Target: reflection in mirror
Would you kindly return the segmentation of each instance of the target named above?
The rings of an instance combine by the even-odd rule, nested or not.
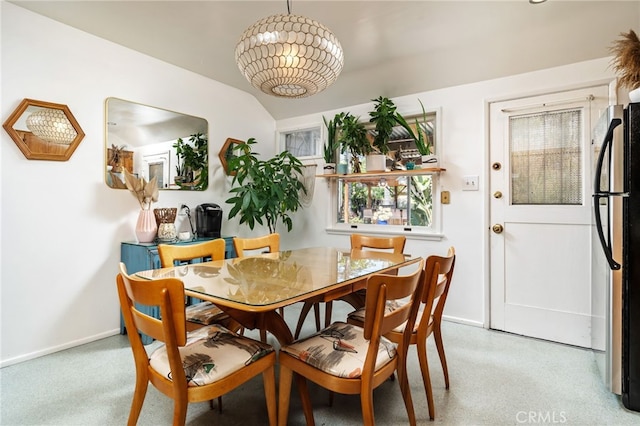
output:
[[[205,119],[111,97],[106,100],[106,122],[105,126],[106,146],[106,184],[113,188],[125,188],[123,174],[125,169],[134,174],[149,180],[156,176],[159,189],[172,189],[205,190],[208,184],[208,146],[207,142],[208,124]],[[194,158],[198,159],[185,177],[185,165],[191,165]]]
[[[64,161],[68,160],[84,137],[84,133],[75,119],[69,108],[65,105],[29,99],[24,99],[3,125],[3,126],[27,159]]]

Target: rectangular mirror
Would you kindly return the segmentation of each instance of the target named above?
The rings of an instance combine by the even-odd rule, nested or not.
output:
[[[112,97],[111,97],[106,99],[105,136],[105,183],[112,188],[127,188],[124,184],[124,170],[149,180],[156,176],[159,189],[205,190],[208,185],[208,123],[205,119]]]

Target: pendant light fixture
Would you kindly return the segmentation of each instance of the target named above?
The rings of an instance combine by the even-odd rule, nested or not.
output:
[[[73,126],[67,117],[64,111],[59,109],[47,108],[42,108],[30,114],[26,119],[26,126],[31,132],[39,138],[47,142],[64,145],[69,145],[77,138],[77,133]]]
[[[290,13],[290,2],[287,0],[287,14],[273,15],[259,20],[244,31],[236,47],[235,58],[241,72],[253,86],[270,95],[288,98],[301,98],[310,96],[320,92],[335,82],[343,67],[343,50],[335,35],[325,26],[311,19]]]

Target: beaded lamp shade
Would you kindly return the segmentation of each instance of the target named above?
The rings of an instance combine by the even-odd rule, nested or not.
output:
[[[258,21],[244,32],[236,47],[235,58],[241,72],[253,86],[270,95],[288,98],[300,98],[307,97],[322,91],[335,82],[343,67],[344,57],[342,47],[333,33],[324,25],[305,17],[288,14],[271,15]]]
[[[26,125],[29,130],[40,139],[51,143],[69,145],[75,140],[77,133],[73,126],[63,111],[59,109],[44,108],[34,112],[27,117],[26,121]]]

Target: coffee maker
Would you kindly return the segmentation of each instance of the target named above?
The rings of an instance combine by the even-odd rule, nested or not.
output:
[[[221,232],[222,210],[219,205],[211,203],[207,203],[196,206],[196,230],[198,238],[204,238],[208,237],[217,238],[221,238]]]

